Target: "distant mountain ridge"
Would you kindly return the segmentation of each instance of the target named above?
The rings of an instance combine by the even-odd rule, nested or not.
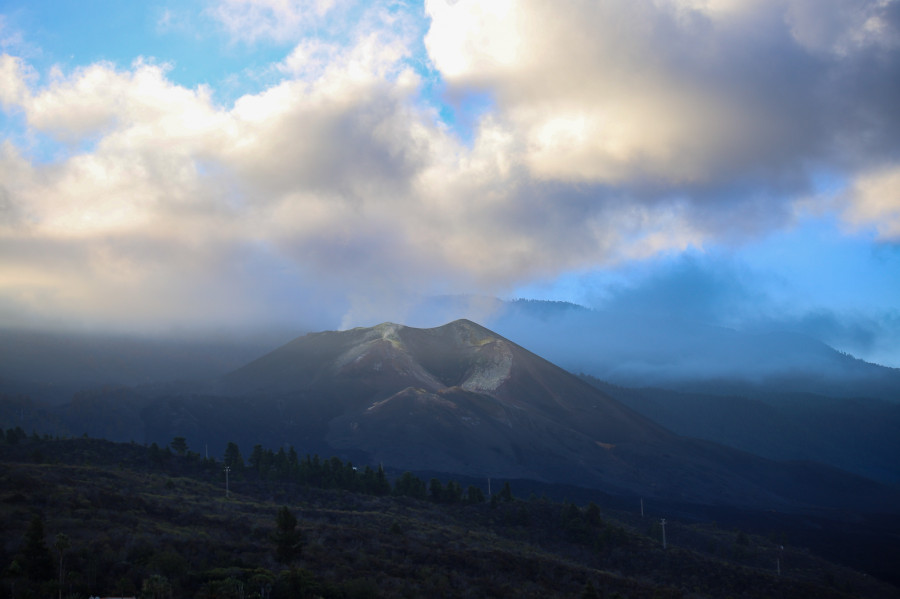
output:
[[[804,334],[785,330],[746,332],[714,325],[636,313],[626,316],[567,303],[532,300],[517,300],[496,305],[485,319],[486,325],[572,372],[588,374],[617,385],[629,387],[659,387],[682,391],[726,394],[811,393],[835,397],[872,397],[900,403],[900,370],[864,361]],[[459,313],[467,311],[465,300],[457,299]]]
[[[721,394],[811,393],[836,397],[871,397],[900,403],[900,370],[864,362],[805,335],[782,331],[751,333],[703,324],[638,314],[624,316],[565,302],[537,300],[502,301],[496,298],[476,296],[444,296],[425,300],[409,313],[409,324],[427,329],[462,317],[477,321],[569,371],[588,374],[620,386],[666,388],[686,392]],[[24,393],[53,402],[68,401],[75,392],[104,385],[141,385],[177,380],[205,380],[237,368],[279,344],[284,343],[300,332],[230,333],[190,337],[148,337],[94,333],[28,331],[8,328],[0,331],[0,392]]]

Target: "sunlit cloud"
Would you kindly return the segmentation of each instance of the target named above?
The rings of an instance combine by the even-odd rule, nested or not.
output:
[[[900,166],[892,165],[862,174],[856,179],[846,196],[846,208],[844,215],[849,222],[858,227],[872,227],[877,231],[879,238],[896,243],[900,241]]]
[[[425,40],[429,53],[451,86],[487,89],[494,95],[504,124],[519,137],[524,162],[538,178],[624,185],[654,184],[689,188],[761,175],[760,186],[780,186],[786,172],[803,170],[804,163],[830,159],[842,150],[840,143],[860,125],[846,106],[859,106],[868,90],[854,85],[847,70],[868,63],[869,51],[890,51],[897,32],[888,3],[856,3],[856,11],[836,6],[832,12],[800,2],[709,3],[639,2],[571,3],[559,6],[536,2],[490,4],[434,0],[426,4],[433,23]],[[885,102],[867,116],[896,127],[897,116]],[[895,56],[880,67],[884,76],[897,73]],[[842,13],[851,11],[857,18],[845,24]],[[820,50],[835,50],[821,57]]]
[[[204,14],[242,53],[263,42],[284,47],[278,59],[263,65],[268,81],[222,105],[211,85],[183,86],[174,81],[178,63],[136,56],[130,64],[100,62],[38,70],[13,50],[0,56],[0,101],[5,113],[23,121],[24,135],[43,136],[59,146],[50,157],[33,158],[18,136],[8,136],[0,152],[0,237],[5,259],[0,269],[0,318],[8,323],[21,317],[162,322],[303,318],[314,313],[346,326],[402,317],[420,296],[436,293],[506,294],[530,282],[719,244],[736,246],[801,219],[800,202],[821,204],[814,190],[819,172],[835,173],[848,187],[825,207],[856,227],[874,226],[883,239],[897,239],[896,169],[891,159],[900,150],[898,2],[705,1],[633,2],[474,2],[376,3],[226,0],[205,4]],[[443,118],[443,103],[470,96],[487,98],[466,140]],[[155,13],[155,26],[173,35],[171,12]]]

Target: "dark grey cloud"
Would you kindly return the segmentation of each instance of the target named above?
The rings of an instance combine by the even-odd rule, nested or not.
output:
[[[900,82],[900,35],[896,31],[897,2],[867,1],[810,3],[803,0],[765,2],[573,3],[557,6],[524,2],[508,13],[484,11],[476,3],[434,4],[432,30],[426,43],[453,88],[487,90],[496,100],[496,113],[521,140],[524,160],[535,177],[581,184],[604,183],[633,201],[656,207],[678,201],[690,205],[686,217],[703,236],[725,238],[740,234],[739,221],[750,236],[791,221],[794,202],[817,193],[816,182],[823,172],[852,179],[874,168],[896,163],[900,149],[898,97]],[[468,27],[461,32],[453,29],[460,21]]]

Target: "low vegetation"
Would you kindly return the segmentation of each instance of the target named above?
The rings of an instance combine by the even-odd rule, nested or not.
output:
[[[668,519],[666,549],[662,545],[659,519],[536,497],[520,498],[510,484],[496,481],[491,496],[481,487],[436,478],[426,481],[409,472],[392,478],[380,467],[358,467],[334,457],[300,456],[292,447],[271,450],[255,445],[246,459],[236,444],[227,445],[222,462],[193,453],[181,437],[166,446],[113,443],[89,438],[59,439],[26,434],[20,429],[9,429],[0,438],[0,524],[4,533],[0,554],[0,597],[81,597],[104,596],[229,598],[484,597],[896,597],[897,589],[789,546],[782,548],[783,540]]]

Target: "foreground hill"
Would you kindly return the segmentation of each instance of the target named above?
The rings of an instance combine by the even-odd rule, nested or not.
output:
[[[401,487],[401,481],[418,480],[405,475],[395,482],[392,494],[380,485],[367,487],[368,476],[337,460],[299,459],[293,451],[269,453],[248,466],[233,460],[230,498],[223,493],[223,463],[205,459],[173,443],[180,451],[86,439],[55,440],[11,434],[0,442],[0,523],[5,533],[0,552],[0,597],[41,596],[145,596],[281,598],[446,597],[721,597],[896,597],[897,588],[818,558],[776,533],[770,539],[710,525],[685,524],[670,518],[666,527],[668,546],[663,549],[657,512],[640,515],[538,499],[522,500],[510,494],[487,501],[434,494],[434,489],[452,489],[451,481],[432,481],[428,497],[422,480],[419,498]],[[296,529],[280,527],[282,506],[299,520]],[[278,551],[287,537],[295,551]]]

